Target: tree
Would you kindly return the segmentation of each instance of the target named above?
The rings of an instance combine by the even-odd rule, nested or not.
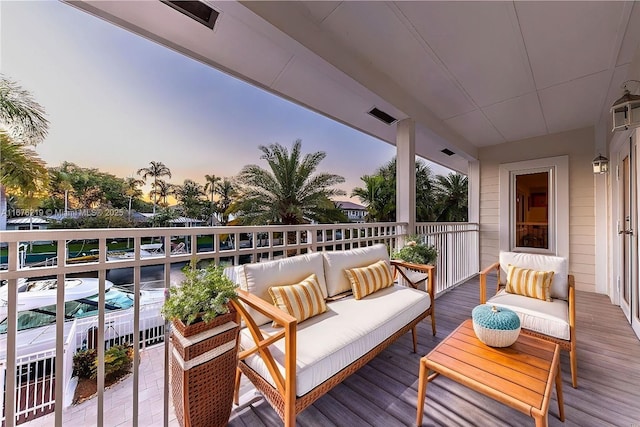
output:
[[[374,222],[393,221],[395,218],[395,189],[391,187],[388,181],[382,175],[378,174],[376,175],[365,175],[360,178],[365,183],[364,187],[358,187],[353,190],[351,196],[359,198],[363,204],[367,205],[367,214],[365,218],[367,222]],[[392,183],[395,184],[395,179]]]
[[[374,175],[366,175],[360,178],[365,183],[364,187],[355,188],[351,195],[358,197],[367,207],[367,222],[384,222],[396,220],[396,160],[395,158],[379,168]],[[438,176],[434,177],[429,166],[419,159],[416,163],[416,221],[422,222],[445,221],[441,218],[444,205],[440,205],[438,193],[436,189],[439,180],[446,177]],[[466,219],[466,192],[463,200],[458,200],[461,204],[456,208],[458,213],[452,216],[448,216],[452,208],[446,208],[445,217],[460,218],[459,212],[464,210]],[[451,219],[451,221],[462,221],[459,219]]]
[[[43,188],[48,185],[48,177],[42,160],[38,158],[34,152],[23,146],[28,145],[35,146],[44,140],[48,131],[48,122],[44,115],[44,110],[32,97],[30,93],[13,81],[0,74],[0,142],[1,146],[0,179],[0,230],[4,230],[6,226],[7,208],[7,201],[6,186],[20,198],[29,200],[29,206],[35,201],[34,197],[41,197]]]
[[[137,171],[137,174],[142,176],[142,179],[146,182],[147,177],[152,177],[153,179],[152,190],[149,194],[153,196],[153,212],[155,216],[157,200],[156,196],[158,193],[158,178],[165,176],[169,178],[172,177],[170,169],[165,165],[161,162],[151,161],[149,167],[142,168]],[[166,203],[166,195],[165,198],[165,205]]]
[[[131,222],[131,215],[132,203],[133,199],[137,199],[143,196],[143,192],[137,187],[144,185],[144,180],[138,179],[131,177],[127,177],[125,180],[125,193],[129,199],[128,208],[128,218]]]
[[[29,92],[25,90],[15,82],[0,73],[0,127],[8,136],[13,143],[20,145],[36,145],[42,142],[45,138],[48,132],[48,121],[45,117],[45,113],[43,107],[34,100]]]
[[[2,156],[2,160],[0,164],[0,185],[2,194],[0,196],[3,200],[3,218],[6,218],[6,198],[5,189],[9,191],[16,199],[19,206],[21,206],[32,209],[36,207],[40,199],[44,198],[47,190],[49,179],[48,172],[42,160],[31,150],[21,145],[13,143],[9,136],[4,131],[0,131],[0,152]]]
[[[189,179],[185,179],[183,185],[178,185],[174,186],[173,193],[182,207],[184,215],[190,218],[202,218],[203,208],[203,202],[202,197],[204,197],[205,193],[202,186],[194,181]]]
[[[216,211],[215,201],[214,200],[214,196],[216,193],[216,187],[219,182],[221,178],[215,175],[211,175],[205,174],[205,180],[206,182],[204,187],[204,191],[210,195],[210,222],[213,226],[213,216]]]
[[[345,181],[342,176],[326,173],[315,173],[320,163],[327,156],[323,151],[302,155],[301,150],[301,140],[296,140],[293,145],[291,151],[278,143],[259,147],[263,154],[260,158],[267,161],[269,169],[264,169],[256,165],[247,165],[241,171],[237,179],[241,185],[242,199],[233,207],[238,216],[239,222],[246,224],[278,224],[291,225],[300,224],[306,221],[320,221],[325,219],[327,209],[337,209],[330,198],[334,196],[345,195],[344,191],[330,187]]]
[[[436,221],[457,222],[464,222],[468,220],[468,177],[457,173],[450,173],[446,176],[437,175],[434,190],[438,212]]]
[[[219,198],[219,199],[216,205],[216,211],[219,215],[219,220],[222,225],[227,225],[229,221],[230,209],[234,201],[238,194],[234,184],[229,179],[225,178],[217,184],[215,191]]]
[[[174,186],[166,181],[160,179],[156,179],[151,190],[150,194],[155,200],[159,199],[163,201],[160,204],[161,206],[166,207],[169,205],[167,200],[168,196],[172,195],[174,190]]]

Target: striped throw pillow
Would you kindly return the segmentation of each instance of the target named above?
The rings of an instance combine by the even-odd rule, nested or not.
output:
[[[301,282],[296,284],[270,287],[268,291],[271,296],[275,306],[295,317],[300,322],[326,311],[327,307],[316,274],[312,274]]]
[[[350,282],[355,299],[358,300],[379,290],[393,285],[393,278],[389,266],[384,260],[380,261],[365,267],[346,269],[345,272]]]
[[[510,264],[508,264],[506,292],[547,301],[551,301],[550,294],[550,289],[554,274],[554,271],[539,271],[517,267]]]

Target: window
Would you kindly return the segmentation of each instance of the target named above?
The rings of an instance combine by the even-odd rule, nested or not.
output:
[[[557,157],[510,163],[500,165],[500,197],[499,201],[500,211],[500,250],[510,251],[544,253],[568,257],[569,247],[568,156]]]

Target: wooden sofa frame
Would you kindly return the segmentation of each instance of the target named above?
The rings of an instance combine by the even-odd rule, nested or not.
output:
[[[436,332],[434,313],[434,266],[407,264],[394,260],[390,260],[397,274],[402,271],[396,266],[401,266],[429,273],[426,286],[431,302],[430,307],[367,353],[303,396],[296,396],[296,343],[297,321],[294,317],[258,297],[243,290],[238,290],[239,302],[233,302],[249,330],[256,345],[252,348],[241,350],[239,354],[239,361],[236,376],[234,401],[238,405],[241,374],[245,375],[263,395],[283,421],[285,427],[294,427],[297,415],[322,396],[370,361],[408,331],[412,331],[413,345],[413,352],[417,352],[417,324],[430,315],[432,320],[433,336]],[[268,317],[283,327],[282,331],[266,338],[246,309],[245,305]],[[275,387],[257,373],[243,361],[253,353],[259,353],[275,383]],[[285,351],[284,376],[279,370],[268,346],[284,338]],[[417,284],[410,283],[415,288]]]
[[[577,388],[577,363],[576,340],[576,333],[575,324],[576,318],[575,295],[575,277],[569,273],[568,278],[568,294],[569,314],[570,340],[565,340],[528,330],[522,329],[523,333],[541,338],[557,344],[563,349],[569,352],[570,360],[572,384],[573,388]],[[485,304],[487,300],[486,296],[487,276],[494,270],[496,271],[497,279],[496,293],[505,285],[501,284],[500,277],[500,263],[496,262],[480,272],[480,303]]]

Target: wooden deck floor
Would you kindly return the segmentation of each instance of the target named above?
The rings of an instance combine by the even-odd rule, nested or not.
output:
[[[571,387],[568,353],[563,352],[561,363],[566,421],[559,422],[555,394],[549,410],[549,426],[607,426],[640,427],[640,344],[619,308],[610,304],[608,297],[591,293],[577,292],[578,390]],[[297,417],[297,426],[409,426],[415,424],[419,360],[464,320],[470,317],[471,310],[479,301],[478,279],[473,279],[436,300],[437,337],[431,335],[429,318],[420,324],[418,354],[412,354],[410,333],[406,335],[368,364],[320,399]],[[429,384],[424,415],[424,426],[534,426],[531,418],[442,377]],[[261,400],[234,414],[228,424],[233,427],[276,426],[283,424],[266,401]]]

